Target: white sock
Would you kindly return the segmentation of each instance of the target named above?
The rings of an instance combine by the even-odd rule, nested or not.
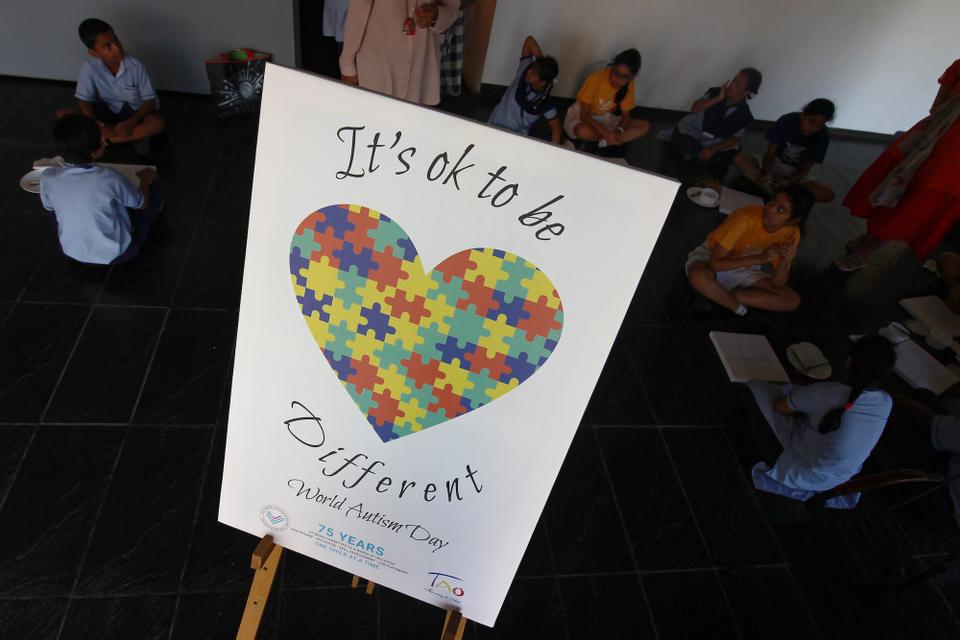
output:
[[[743,304],[739,304],[738,308],[734,310],[734,313],[739,316],[744,316],[748,313],[748,308],[744,305]]]

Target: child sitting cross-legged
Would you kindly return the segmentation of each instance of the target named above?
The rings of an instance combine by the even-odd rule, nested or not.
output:
[[[79,262],[95,264],[116,264],[128,261],[138,254],[156,217],[163,205],[155,180],[157,174],[149,167],[138,172],[139,188],[114,169],[93,164],[103,154],[105,146],[97,123],[84,114],[68,114],[54,123],[54,141],[66,164],[61,167],[50,167],[42,172],[40,182],[40,195],[43,206],[55,214],[60,245],[65,255]],[[127,209],[139,210],[131,216]]]
[[[126,53],[112,27],[102,20],[92,18],[84,20],[79,26],[78,34],[91,57],[83,63],[78,78],[75,95],[79,106],[58,109],[57,118],[78,111],[95,120],[102,130],[103,139],[108,143],[132,142],[138,153],[146,153],[148,139],[164,130],[164,121],[159,113],[157,96],[145,67],[139,60]]]
[[[752,205],[734,211],[719,227],[709,234],[705,242],[690,253],[685,267],[688,278],[693,288],[709,300],[741,316],[746,314],[749,307],[774,311],[792,311],[800,305],[800,296],[787,285],[790,268],[800,240],[800,228],[815,202],[812,195],[804,186],[792,185],[777,190],[765,205]]]

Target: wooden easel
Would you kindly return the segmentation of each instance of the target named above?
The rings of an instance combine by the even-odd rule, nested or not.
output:
[[[283,548],[275,543],[272,535],[265,535],[256,546],[251,559],[251,567],[255,572],[236,638],[240,640],[255,640],[258,629],[271,589]],[[462,640],[467,620],[459,612],[448,608],[440,640]],[[367,581],[364,592],[371,596],[376,586],[375,582]],[[351,588],[358,588],[361,577],[353,575],[351,581]]]
[[[237,635],[237,640],[255,640],[258,629],[269,595],[283,548],[275,544],[272,535],[265,535],[257,545],[252,555],[251,562],[251,567],[255,572]]]

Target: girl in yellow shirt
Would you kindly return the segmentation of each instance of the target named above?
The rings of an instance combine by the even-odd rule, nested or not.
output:
[[[563,127],[570,138],[588,141],[599,141],[601,148],[610,145],[619,145],[644,137],[649,131],[650,125],[648,121],[631,118],[630,111],[635,105],[635,90],[634,79],[641,67],[641,55],[636,49],[629,49],[618,54],[609,66],[595,72],[588,77],[578,93],[576,101],[567,112]]]
[[[746,314],[748,307],[785,312],[795,310],[801,303],[800,295],[787,285],[790,268],[800,240],[800,227],[814,205],[814,196],[800,184],[778,189],[763,207],[756,205],[741,208],[734,212],[716,229],[710,233],[706,241],[689,254],[685,271],[693,288],[709,300],[741,316]]]

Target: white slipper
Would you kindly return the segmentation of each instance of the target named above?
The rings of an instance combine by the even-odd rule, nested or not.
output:
[[[834,264],[838,269],[844,272],[852,272],[860,270],[866,266],[864,259],[859,256],[853,254],[849,254],[835,261]]]

